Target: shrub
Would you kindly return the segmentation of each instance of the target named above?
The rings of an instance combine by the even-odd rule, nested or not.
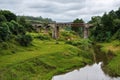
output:
[[[120,40],[120,28],[113,36],[112,38],[113,40],[117,39]]]
[[[59,41],[64,41],[69,40],[78,39],[80,37],[77,35],[76,34],[74,31],[61,31],[60,34]]]
[[[89,49],[91,46],[92,42],[88,39],[83,39],[79,40],[76,40],[66,41],[66,44],[70,44],[71,45],[76,46],[82,49]]]
[[[0,22],[2,22],[7,21],[5,17],[5,16],[0,14]]]
[[[6,16],[4,17],[8,20],[6,21],[16,20],[17,16],[13,13],[11,11],[5,10],[0,10],[0,14]]]
[[[0,23],[0,41],[6,41],[10,39],[11,33],[9,29],[9,27],[6,23],[2,23],[1,25]]]
[[[33,40],[31,35],[19,35],[16,40],[17,40],[17,43],[18,41],[20,45],[23,46],[27,46],[31,44],[32,40]]]
[[[40,34],[36,37],[34,37],[39,39],[42,40],[50,40],[50,36],[46,34]]]
[[[81,43],[78,39],[78,41],[73,41],[75,40],[71,41],[66,41],[67,44],[70,44],[74,46],[78,46],[82,44]]]
[[[17,22],[13,20],[9,23],[9,24],[11,31],[14,35],[23,34],[25,34],[26,30],[25,29],[22,25]]]
[[[64,31],[60,33],[62,34],[61,35],[65,37],[73,35],[68,31]]]
[[[7,42],[3,42],[0,44],[0,48],[3,49],[8,49],[9,47],[9,46]]]

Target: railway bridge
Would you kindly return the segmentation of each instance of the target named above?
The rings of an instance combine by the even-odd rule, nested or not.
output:
[[[44,26],[49,27],[51,27],[52,31],[52,37],[56,39],[59,37],[60,29],[60,27],[83,27],[84,38],[88,38],[89,34],[89,28],[92,27],[92,24],[82,23],[77,23],[67,22],[65,23],[49,23],[46,25]],[[32,26],[36,27],[34,28],[39,28],[45,25],[42,24],[44,23],[33,23]]]

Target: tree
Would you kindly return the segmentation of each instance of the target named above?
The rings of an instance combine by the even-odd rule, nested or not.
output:
[[[11,24],[13,24],[13,28],[14,28],[12,33],[15,35],[21,34],[25,34],[26,31],[24,27],[17,22],[13,20],[12,19]]]
[[[15,14],[7,10],[0,10],[0,15],[4,15],[7,20],[8,21],[15,20],[16,22],[16,18],[17,18]]]
[[[30,22],[27,21],[25,16],[19,16],[18,19],[18,23],[22,25],[27,32],[28,30],[30,33],[33,29],[33,27]]]
[[[0,22],[4,22],[7,21],[5,17],[5,16],[0,14]]]
[[[116,12],[118,18],[120,19],[120,7]]]
[[[0,41],[6,41],[10,39],[11,33],[9,29],[9,25],[8,27],[7,22],[6,24],[5,22],[1,24],[0,27]]]
[[[114,19],[113,22],[114,27],[113,32],[114,34],[119,28],[120,30],[120,19]]]
[[[24,26],[26,26],[26,21],[24,16],[20,16],[22,17],[18,17],[18,23]]]
[[[16,39],[19,43],[21,46],[26,46],[30,45],[33,39],[32,39],[31,35],[18,35],[17,39]]]
[[[88,22],[91,23],[95,26],[91,29],[91,38],[97,41],[110,41],[108,40],[112,39],[113,36],[117,37],[114,39],[118,39],[119,38],[118,34],[119,36],[120,24],[119,14],[120,12],[120,7],[119,10],[115,11],[113,11],[113,10],[108,13],[109,14],[105,13],[104,14],[101,18],[97,16],[96,17],[92,17],[91,21]]]

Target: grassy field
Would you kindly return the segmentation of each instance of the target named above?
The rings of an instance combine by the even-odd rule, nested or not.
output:
[[[33,44],[32,46],[26,47],[22,47],[15,45],[13,45],[13,46],[10,50],[8,49],[1,51],[2,53],[7,51],[9,54],[11,51],[11,54],[7,55],[1,55],[0,58],[0,80],[51,80],[52,76],[57,74],[67,72],[74,68],[81,67],[89,63],[89,64],[92,63],[92,60],[87,57],[89,52],[90,54],[88,55],[92,55],[91,51],[85,51],[78,48],[74,46],[63,43],[65,42],[60,42],[56,44],[56,41],[41,41],[37,39],[34,39]],[[11,44],[12,46],[12,43]]]
[[[107,53],[109,53],[109,51],[113,53],[115,55],[113,59],[109,61],[110,62],[106,65],[108,66],[105,66],[105,70],[108,71],[106,72],[111,74],[109,75],[113,75],[120,76],[120,41],[113,41],[109,43],[103,43],[99,45],[103,45],[102,46],[101,50]]]

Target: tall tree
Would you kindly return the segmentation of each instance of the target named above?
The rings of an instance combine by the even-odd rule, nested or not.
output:
[[[4,21],[1,25],[0,23],[0,41],[6,41],[10,39],[10,35],[11,33],[9,29],[9,27]]]
[[[120,19],[120,7],[116,12],[118,18]]]
[[[2,22],[7,21],[5,17],[5,16],[0,14],[0,22]]]
[[[16,22],[16,18],[17,18],[15,14],[7,10],[0,10],[0,14],[5,16],[7,20],[8,21],[15,20]]]

